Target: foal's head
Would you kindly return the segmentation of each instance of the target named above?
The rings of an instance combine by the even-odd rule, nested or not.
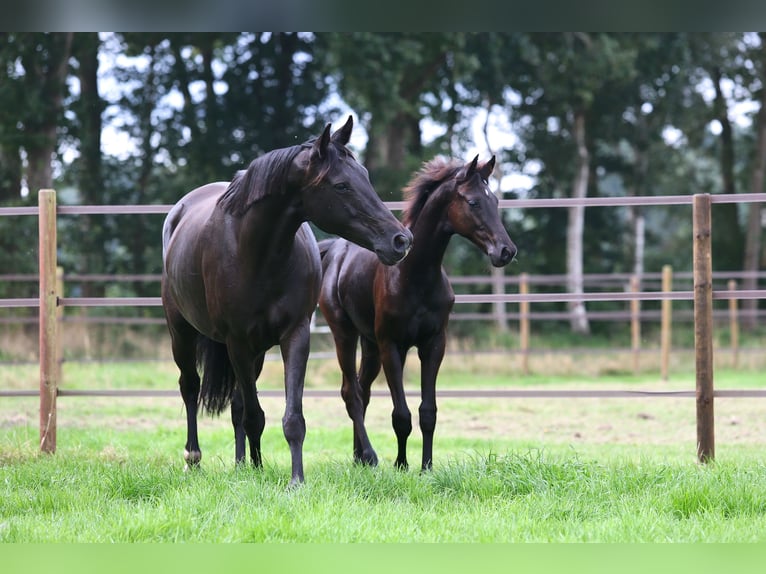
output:
[[[448,230],[467,238],[488,255],[493,265],[499,267],[507,264],[516,257],[517,249],[504,227],[498,208],[498,200],[494,193],[489,189],[488,180],[495,166],[495,157],[482,164],[478,164],[478,154],[472,161],[464,165],[457,164],[438,159],[428,162],[405,189],[405,195],[408,199],[408,207],[405,213],[404,223],[412,226],[418,217],[423,217],[425,204],[431,198],[440,205],[438,216],[443,218]]]

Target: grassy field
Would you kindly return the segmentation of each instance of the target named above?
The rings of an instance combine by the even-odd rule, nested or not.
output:
[[[201,419],[202,469],[183,472],[184,417],[180,397],[152,398],[61,397],[58,402],[58,450],[54,456],[38,454],[38,406],[35,398],[0,398],[0,534],[1,542],[95,541],[196,542],[250,541],[329,542],[591,542],[743,542],[766,541],[766,402],[758,399],[716,399],[716,463],[700,466],[696,461],[695,400],[688,398],[595,399],[441,399],[432,473],[394,471],[395,441],[390,425],[390,399],[374,396],[368,415],[368,429],[382,463],[374,470],[351,464],[351,427],[340,398],[305,398],[304,407],[308,430],[304,449],[306,485],[289,491],[289,452],[281,431],[282,398],[265,397],[264,469],[237,468],[233,463],[233,437],[227,417]],[[511,362],[496,356],[448,358],[440,377],[439,388],[591,388],[661,390],[694,389],[694,372],[676,369],[667,383],[651,372],[635,375],[610,366],[592,374],[539,374],[522,377]],[[123,388],[175,389],[176,372],[171,363],[65,364],[64,387],[74,389]],[[759,388],[766,382],[758,368],[717,369],[717,388]],[[36,366],[0,368],[0,389],[37,387]],[[312,361],[306,388],[338,388],[338,373],[334,361]],[[281,365],[267,362],[261,388],[281,389]],[[420,461],[416,399],[409,402],[416,421],[408,450],[411,464]],[[416,388],[416,360],[410,359],[407,388]]]

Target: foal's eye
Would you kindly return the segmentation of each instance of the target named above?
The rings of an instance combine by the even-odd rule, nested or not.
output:
[[[467,202],[469,206],[473,208],[477,206],[478,206],[478,201],[475,199],[467,199]]]
[[[351,189],[349,185],[345,182],[335,183],[334,188],[338,191],[345,192],[350,190]]]

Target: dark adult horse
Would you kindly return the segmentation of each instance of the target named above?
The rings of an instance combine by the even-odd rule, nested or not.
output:
[[[310,317],[316,308],[321,278],[321,263],[317,243],[306,221],[311,221],[327,232],[338,234],[376,253],[382,264],[390,265],[405,257],[413,237],[382,204],[370,183],[367,172],[346,147],[353,126],[351,116],[343,127],[331,135],[329,123],[319,137],[292,147],[274,150],[256,159],[230,183],[211,183],[191,191],[172,208],[164,223],[162,300],[172,340],[173,357],[180,370],[179,386],[187,412],[187,439],[184,455],[188,465],[198,465],[201,457],[197,431],[198,402],[211,411],[221,413],[231,401],[237,463],[245,460],[245,435],[249,441],[251,461],[257,466],[262,465],[260,440],[265,423],[264,413],[257,398],[256,382],[261,372],[266,350],[279,344],[284,364],[286,407],[281,424],[292,455],[292,484],[303,481],[302,445],[305,434],[302,399],[309,344]],[[199,361],[204,367],[202,385],[196,368]]]
[[[320,241],[323,275],[319,306],[332,331],[343,376],[342,395],[354,429],[354,459],[364,463],[376,465],[377,459],[366,432],[364,419],[370,396],[370,388],[382,365],[393,400],[392,424],[398,441],[397,467],[407,468],[406,443],[412,429],[411,414],[406,403],[402,375],[407,351],[415,345],[421,362],[421,400],[419,418],[423,438],[422,469],[431,469],[433,440],[436,418],[435,383],[445,349],[448,318],[454,302],[454,294],[441,263],[451,236],[456,233],[469,239],[487,254],[494,266],[504,266],[514,259],[517,250],[502,224],[495,195],[489,190],[487,180],[495,165],[495,157],[478,166],[478,156],[467,165],[435,159],[425,165],[404,191],[408,201],[403,220],[413,233],[413,247],[407,258],[394,266],[384,267],[365,251],[341,239]],[[356,348],[360,336],[362,357],[358,375],[356,368]]]

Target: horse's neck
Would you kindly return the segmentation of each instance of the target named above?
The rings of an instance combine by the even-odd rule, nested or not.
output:
[[[295,236],[302,222],[290,204],[288,198],[267,197],[252,206],[242,218],[238,232],[238,241],[241,253],[248,253],[248,258],[254,262],[262,262],[282,259],[289,253],[295,240]]]

